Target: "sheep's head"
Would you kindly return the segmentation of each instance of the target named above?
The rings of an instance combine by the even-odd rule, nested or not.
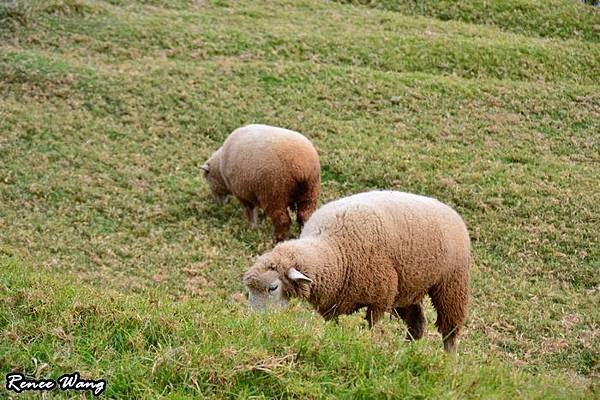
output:
[[[243,278],[244,284],[249,288],[249,302],[250,308],[254,311],[259,311],[271,307],[276,307],[281,308],[286,306],[292,294],[297,293],[304,286],[312,282],[312,280],[297,269],[293,260],[282,257],[278,252],[272,252],[259,257],[256,262],[246,273]]]
[[[212,196],[218,204],[224,204],[227,200],[230,193],[223,180],[220,169],[220,164],[218,158],[218,152],[215,152],[208,161],[201,166],[202,171],[211,191]]]

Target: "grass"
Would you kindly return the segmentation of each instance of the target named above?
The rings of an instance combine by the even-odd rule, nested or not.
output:
[[[589,4],[595,1],[589,1],[585,4],[569,0],[513,0],[493,1],[477,0],[469,2],[459,2],[447,0],[402,1],[398,0],[336,0],[341,3],[370,5],[368,6],[399,12],[406,15],[415,15],[433,17],[446,21],[453,20],[479,24],[492,25],[506,31],[541,37],[554,37],[564,39],[578,38],[598,42],[600,38],[600,12],[594,11]]]
[[[590,7],[563,0],[558,7],[520,7],[528,22],[553,12],[560,25],[526,24],[489,12],[489,4],[509,6],[515,1],[477,2],[457,13],[444,2],[422,2],[422,10],[388,7],[371,8],[331,2],[54,0],[0,3],[0,331],[0,373],[19,370],[52,378],[75,370],[108,381],[106,398],[268,397],[545,398],[590,398],[598,395],[600,341],[599,282],[600,43],[595,32],[598,14]],[[271,248],[271,226],[262,219],[258,230],[249,229],[235,201],[221,208],[212,203],[198,167],[234,128],[253,121],[293,128],[310,137],[320,151],[323,183],[321,202],[373,188],[389,188],[434,196],[454,206],[466,219],[473,241],[472,307],[457,360],[447,360],[431,323],[428,339],[412,345],[402,342],[403,324],[388,320],[372,333],[362,328],[360,316],[344,318],[339,325],[325,323],[300,302],[284,314],[247,316],[241,276],[254,257]],[[562,15],[580,15],[576,22]],[[428,321],[436,319],[429,306]]]
[[[563,378],[553,381],[527,375],[494,361],[482,368],[480,356],[469,354],[458,363],[448,358],[435,346],[425,341],[408,346],[403,340],[398,324],[385,323],[384,328],[367,331],[357,319],[349,318],[339,325],[325,323],[322,319],[295,303],[293,312],[256,316],[245,316],[245,305],[236,300],[214,303],[195,298],[177,302],[165,301],[159,290],[142,296],[121,294],[110,290],[76,286],[73,281],[56,279],[51,274],[40,276],[39,271],[27,270],[19,261],[3,258],[3,267],[2,326],[6,339],[0,349],[12,356],[6,365],[15,370],[29,370],[34,375],[52,375],[58,364],[65,370],[77,370],[90,379],[105,378],[109,383],[103,395],[109,398],[187,398],[201,393],[206,396],[227,397],[231,396],[298,397],[387,398],[392,396],[412,399],[470,397],[487,398],[496,396],[538,398],[563,398],[567,396],[583,396],[582,392],[558,385],[567,383]]]

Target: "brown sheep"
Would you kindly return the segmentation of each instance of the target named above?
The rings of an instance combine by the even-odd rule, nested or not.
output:
[[[262,209],[273,223],[275,240],[280,241],[287,239],[291,223],[288,207],[296,212],[297,221],[301,228],[316,208],[320,187],[320,166],[318,154],[310,141],[299,133],[281,128],[258,124],[241,127],[233,131],[221,146],[202,167],[214,198],[221,204],[231,194],[238,198],[245,210],[246,215],[252,226],[256,225],[256,208]]]
[[[304,298],[326,319],[337,319],[338,315],[350,314],[366,306],[369,326],[373,325],[387,312],[402,318],[408,326],[407,339],[420,339],[427,328],[421,299],[428,293],[437,312],[436,324],[443,337],[444,350],[455,353],[457,337],[467,314],[469,291],[470,240],[465,224],[459,215],[448,206],[432,198],[392,191],[372,191],[351,196],[328,203],[315,212],[305,226],[299,239],[278,244],[273,250],[259,257],[253,266],[244,274],[244,283],[249,287],[249,302],[252,309],[262,309],[271,304],[282,306],[293,296]]]

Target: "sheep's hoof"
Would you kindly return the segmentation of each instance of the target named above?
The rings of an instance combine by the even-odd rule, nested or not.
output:
[[[451,334],[451,336],[443,340],[444,351],[449,354],[455,357],[456,357],[457,353],[457,343],[456,336]]]

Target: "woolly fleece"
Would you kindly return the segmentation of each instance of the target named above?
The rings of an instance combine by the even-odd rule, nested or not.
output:
[[[338,315],[350,314],[366,306],[368,322],[372,327],[387,311],[400,317],[408,324],[408,339],[422,338],[426,325],[422,304],[423,297],[428,293],[437,312],[436,324],[443,337],[445,351],[456,352],[456,338],[467,315],[469,292],[470,241],[467,229],[461,217],[450,207],[434,199],[413,194],[390,191],[372,191],[351,196],[328,203],[315,212],[306,224],[299,239],[281,243],[259,258],[243,279],[252,292],[262,293],[274,271],[283,284],[282,293],[284,297],[298,296],[307,300],[325,319],[336,319]],[[288,271],[293,267],[313,281],[294,281],[288,278]]]
[[[298,132],[272,126],[255,124],[242,127],[233,131],[218,150],[210,158],[205,165],[208,170],[205,174],[214,195],[220,199],[232,194],[240,200],[250,221],[254,225],[256,221],[256,208],[262,209],[273,223],[276,241],[286,240],[291,223],[288,211],[288,207],[296,211],[298,224],[302,227],[316,208],[320,187],[320,166],[318,154],[311,142]]]

